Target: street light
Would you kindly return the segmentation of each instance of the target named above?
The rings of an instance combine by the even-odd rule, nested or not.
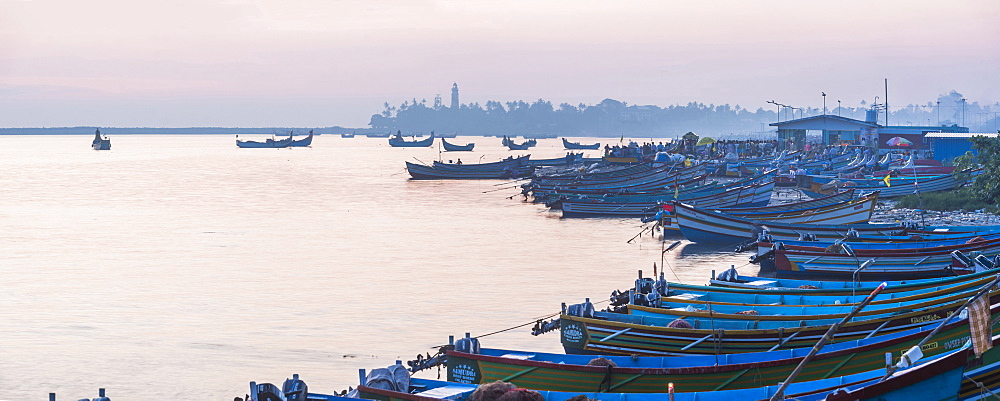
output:
[[[821,92],[823,99],[823,115],[826,115],[827,110],[826,105],[826,96],[825,92]]]
[[[781,120],[780,115],[780,109],[781,105],[773,100],[769,100],[771,101],[767,101],[767,103],[773,104],[777,106],[777,108],[778,108],[776,113],[778,122],[782,121]]]
[[[838,104],[838,117],[841,116],[841,109],[842,111],[841,104],[841,100],[837,100]]]
[[[966,125],[966,117],[965,113],[966,107],[966,98],[961,98],[962,104],[962,126],[965,127]]]

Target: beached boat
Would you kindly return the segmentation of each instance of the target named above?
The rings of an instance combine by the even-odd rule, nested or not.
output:
[[[720,360],[729,360],[729,355],[717,355],[705,366],[686,368],[633,367],[638,361],[663,360],[667,364],[688,358],[657,358],[627,357],[634,360],[618,359],[629,368],[606,366],[614,363],[610,357],[595,358],[598,363],[592,366],[583,364],[553,364],[537,363],[533,360],[537,353],[513,351],[498,358],[512,369],[498,379],[504,384],[487,379],[493,376],[473,367],[481,358],[458,366],[453,377],[449,368],[449,381],[411,378],[399,364],[367,373],[362,371],[357,393],[351,396],[388,401],[424,401],[477,399],[472,394],[481,386],[490,386],[489,392],[532,391],[518,399],[538,399],[546,401],[564,401],[570,399],[609,401],[747,401],[777,399],[845,401],[849,400],[894,401],[971,399],[989,394],[1000,386],[992,376],[1000,366],[1000,336],[985,339],[994,346],[980,355],[960,337],[946,342],[934,341],[920,342],[930,350],[937,350],[931,357],[911,348],[894,365],[886,366],[884,356],[878,355],[865,359],[842,353],[835,358],[810,359],[800,371],[784,376],[767,374],[773,370],[767,361],[719,366]],[[834,373],[867,363],[862,372],[850,374]],[[760,384],[743,388],[730,388],[731,384],[757,380]],[[788,360],[801,361],[808,350],[804,349]],[[679,372],[675,377],[658,373],[667,371]],[[743,370],[727,371],[729,366],[740,366]],[[640,386],[645,385],[645,391],[629,391]],[[459,352],[449,352],[449,361]],[[824,352],[816,355],[830,355],[836,352]]]
[[[446,351],[449,382],[483,384],[498,380],[508,381],[518,386],[540,390],[563,391],[592,391],[610,380],[607,392],[652,393],[660,392],[672,382],[683,392],[719,391],[752,388],[776,384],[784,380],[809,352],[810,347],[739,354],[693,355],[663,357],[649,356],[615,356],[571,355],[540,352],[484,348],[472,349],[458,345]],[[879,370],[885,367],[885,352],[897,355],[922,341],[938,346],[926,348],[925,358],[949,355],[961,349],[968,335],[968,319],[949,322],[928,338],[937,325],[930,325],[899,332],[827,345],[799,372],[798,381],[809,381]],[[1000,310],[994,309],[994,316],[1000,316]]]
[[[893,235],[906,232],[903,224],[846,224],[842,225],[787,223],[750,219],[704,209],[678,202],[672,202],[677,224],[682,234],[689,240],[693,242],[720,243],[736,244],[757,239],[759,235],[765,233],[775,240],[798,239],[805,235],[810,235],[820,240],[832,241],[858,235],[858,236]]]
[[[472,151],[475,145],[474,143],[469,143],[465,145],[460,145],[452,144],[448,142],[442,138],[441,142],[445,151]]]
[[[588,144],[581,144],[578,142],[570,142],[565,138],[561,138],[565,149],[574,150],[594,150],[599,149],[601,145],[600,143]]]
[[[881,191],[881,197],[885,199],[913,194],[917,191],[924,193],[956,189],[967,182],[958,178],[953,174],[919,177],[915,178],[902,176],[896,177],[890,177],[888,186],[883,178],[840,179],[835,177],[809,176],[810,175],[796,177],[798,181],[798,186],[803,193],[811,197],[819,197],[833,193],[840,190],[853,189],[859,194],[876,191]]]
[[[393,147],[428,147],[432,145],[434,141],[435,137],[432,132],[429,137],[421,140],[407,141],[403,138],[399,131],[396,135],[388,139],[389,145]]]
[[[559,318],[562,343],[567,354],[606,354],[662,356],[696,354],[711,354],[758,352],[786,348],[809,347],[825,334],[830,325],[809,325],[807,321],[751,321],[738,323],[724,322],[715,322],[711,319],[683,319],[684,323],[675,323],[676,319],[626,315],[602,312],[590,312],[587,317],[571,315],[564,311]],[[891,333],[922,326],[947,317],[958,308],[956,304],[947,304],[886,317],[851,321],[841,326],[840,331],[834,335],[832,341],[837,342],[867,338],[882,333]],[[991,301],[1000,301],[1000,296],[993,296]]]
[[[599,199],[593,199],[585,201],[578,201],[564,200],[561,205],[563,217],[640,217],[653,214],[657,206],[664,200],[673,200],[673,194],[669,194],[670,199],[656,200],[649,202],[632,202],[628,203],[610,202],[603,202]],[[770,200],[774,187],[774,181],[768,181],[757,184],[734,188],[722,192],[684,200],[684,202],[698,204],[705,202],[710,207],[743,206],[766,206]]]
[[[110,140],[107,136],[102,137],[98,128],[95,132],[95,137],[92,142],[92,149],[97,150],[110,150],[111,145]]]
[[[972,273],[975,266],[964,266],[955,264],[952,252],[974,252],[989,259],[1000,254],[1000,238],[969,243],[928,248],[917,248],[893,250],[887,249],[851,249],[849,245],[832,246],[826,249],[799,247],[776,246],[773,253],[773,267],[779,277],[811,277],[829,280],[849,280],[853,277],[877,277],[881,279],[941,277]]]

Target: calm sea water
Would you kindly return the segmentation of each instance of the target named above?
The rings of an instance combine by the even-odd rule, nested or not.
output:
[[[610,290],[629,288],[639,269],[651,274],[653,264],[661,265],[661,241],[648,235],[626,242],[643,228],[634,219],[565,219],[541,206],[523,202],[504,181],[410,181],[403,161],[463,158],[464,163],[494,161],[515,153],[501,147],[499,138],[458,137],[454,143],[476,142],[476,152],[439,153],[437,148],[390,148],[385,139],[318,136],[310,149],[238,149],[230,136],[120,136],[112,137],[113,151],[90,151],[90,136],[1,136],[0,252],[3,289],[0,293],[0,400],[46,400],[51,391],[61,400],[95,397],[102,386],[113,400],[229,400],[248,392],[248,381],[279,382],[296,372],[317,392],[340,391],[357,383],[358,369],[383,367],[446,343],[448,335],[480,335],[524,324],[558,311],[560,303],[607,299]],[[745,264],[747,256],[687,243],[663,256],[673,281],[704,284],[711,271]],[[481,338],[483,346],[560,352],[558,333],[532,337],[524,327]],[[545,139],[529,152],[537,158],[565,155],[558,139]],[[755,265],[740,270],[755,274]]]

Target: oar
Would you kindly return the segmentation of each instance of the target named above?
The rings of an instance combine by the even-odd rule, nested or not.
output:
[[[486,191],[481,192],[483,193],[487,193],[501,191],[503,190],[516,188],[519,186],[515,185],[513,186],[500,188]]]
[[[873,300],[877,294],[888,285],[884,282],[877,287],[860,303],[848,314],[840,321],[831,326],[830,328],[801,361],[791,373],[786,380],[782,382],[776,391],[769,401],[774,401],[785,400],[784,391],[790,383],[792,383],[804,367],[833,337],[843,324],[847,323],[851,319]]]
[[[627,243],[630,243],[637,238],[647,231],[650,228],[648,227],[644,227],[641,231],[629,240],[628,239]]]

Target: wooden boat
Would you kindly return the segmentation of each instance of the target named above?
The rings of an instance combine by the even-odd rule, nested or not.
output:
[[[526,150],[531,147],[535,146],[537,144],[537,140],[533,139],[528,139],[524,142],[519,144],[515,142],[511,139],[506,136],[504,136],[502,141],[502,145],[507,147],[511,150]]]
[[[913,194],[917,190],[923,193],[956,189],[965,184],[965,180],[960,180],[953,174],[915,178],[909,177],[891,177],[889,187],[880,179],[838,179],[839,184],[832,182],[835,178],[812,176],[804,176],[803,181],[799,182],[800,190],[805,194],[812,197],[818,197],[849,188],[853,188],[859,193],[871,192],[877,190],[882,191],[882,198],[891,198]],[[862,184],[848,185],[848,181],[853,183],[861,180]]]
[[[442,138],[442,144],[445,151],[472,151],[475,145],[474,143],[469,143],[465,145],[460,145],[452,144],[448,142]]]
[[[820,305],[784,305],[762,304],[741,305],[727,304],[674,302],[672,297],[660,297],[645,305],[627,304],[613,312],[633,315],[676,319],[680,318],[715,319],[715,322],[726,321],[771,320],[779,321],[788,320],[810,321],[810,324],[821,324],[820,320],[835,320],[850,312],[853,307],[864,298],[858,297],[850,297],[852,301],[839,304],[827,303]],[[952,291],[937,291],[930,293],[915,293],[901,298],[887,299],[867,305],[864,310],[855,315],[869,317],[884,316],[949,303],[963,301],[974,294],[979,288],[975,288]]]
[[[110,150],[111,145],[110,140],[107,136],[102,137],[98,128],[95,132],[95,137],[92,142],[92,149],[97,150]]]
[[[874,192],[860,198],[844,200],[837,203],[827,204],[830,200],[849,197],[850,193],[846,192],[838,196],[822,198],[797,204],[778,205],[774,206],[760,205],[755,209],[733,205],[718,205],[697,203],[693,200],[680,200],[685,204],[701,208],[706,208],[732,216],[763,222],[768,222],[790,224],[859,224],[868,222],[877,203],[879,192]],[[673,205],[668,203],[663,205],[664,210],[658,213],[652,220],[656,220],[665,230],[682,232],[676,221],[676,214],[670,209]]]
[[[286,148],[290,146],[294,139],[290,136],[286,138],[278,140],[269,138],[262,142],[256,141],[244,141],[239,139],[237,134],[236,143],[238,147],[243,148]]]
[[[706,310],[729,310],[746,311],[762,306],[782,306],[795,307],[799,306],[826,307],[832,310],[856,304],[866,297],[864,290],[875,287],[879,283],[863,282],[811,282],[820,285],[826,283],[843,286],[822,288],[812,285],[803,286],[810,289],[765,286],[742,288],[685,285],[676,283],[668,283],[661,277],[659,282],[650,282],[646,279],[637,280],[637,286],[627,291],[613,291],[610,297],[613,310],[619,310],[627,305],[630,309],[636,305]],[[919,302],[929,299],[949,300],[987,284],[999,271],[995,268],[990,270],[957,278],[916,280],[912,283],[894,282],[887,287],[893,291],[877,294],[869,306],[893,305],[905,302]],[[751,286],[756,283],[751,282],[745,285]],[[727,291],[735,289],[742,292]]]
[[[640,217],[652,214],[660,202],[634,202],[630,203],[604,202],[595,199],[590,201],[576,201],[564,200],[561,205],[563,217]],[[774,182],[770,181],[753,185],[735,188],[723,192],[685,200],[685,202],[697,204],[701,202],[711,203],[709,206],[766,206],[770,199],[774,188]]]
[[[310,130],[308,135],[306,138],[295,140],[293,139],[289,146],[292,147],[306,147],[311,146],[313,138],[313,130]],[[290,132],[290,138],[292,135]]]
[[[649,191],[654,190],[660,190],[675,183],[687,181],[694,177],[704,175],[704,170],[695,166],[679,169],[675,169],[670,166],[665,166],[658,169],[626,177],[614,177],[602,180],[585,180],[578,183],[568,184],[541,184],[531,183],[523,189],[523,193],[532,193],[536,196],[545,196],[550,193],[600,194]]]
[[[435,137],[433,133],[427,138],[422,140],[406,141],[402,136],[399,131],[395,136],[389,138],[388,142],[390,146],[395,147],[428,147],[432,145],[434,141]]]
[[[341,138],[354,138],[355,136],[355,134],[353,133],[347,134],[349,133],[342,133],[344,134],[340,134]]]
[[[775,175],[775,169],[760,174],[737,181],[724,183],[719,181],[707,182],[703,184],[692,186],[692,181],[701,182],[708,178],[709,174],[702,174],[686,182],[678,180],[649,191],[639,191],[626,187],[627,191],[622,194],[607,194],[597,195],[582,191],[575,191],[576,187],[559,191],[560,195],[565,196],[567,200],[590,202],[635,203],[644,203],[653,204],[673,200],[676,192],[686,192],[687,196],[680,197],[682,199],[689,200],[697,198],[701,201],[711,203],[712,196],[743,187],[760,186],[770,183]],[[719,204],[730,203],[721,200]],[[681,191],[675,191],[678,186]]]
[[[405,161],[407,170],[413,179],[507,179],[525,177],[531,175],[533,167],[524,165],[520,160],[515,159],[507,163],[493,165],[489,167],[484,167],[473,164],[455,164],[451,165],[437,164],[430,166]]]
[[[457,365],[455,379],[447,381],[403,377],[390,381],[384,379],[385,374],[363,380],[359,385],[357,397],[389,401],[469,400],[479,383],[489,383],[494,376],[519,388],[534,390],[544,401],[562,401],[583,396],[590,400],[609,401],[726,401],[769,400],[782,390],[781,399],[810,400],[882,400],[899,401],[960,399],[993,391],[1000,386],[992,376],[1000,365],[1000,336],[992,338],[994,346],[979,359],[961,337],[946,342],[936,341],[927,343],[929,349],[938,349],[935,355],[917,360],[914,366],[901,363],[890,372],[884,366],[881,354],[866,360],[850,354],[818,359],[816,363],[825,366],[811,369],[812,362],[786,387],[775,385],[788,377],[768,374],[776,370],[766,362],[684,368],[632,367],[626,368],[598,366],[535,363],[532,359],[538,353],[513,351],[499,358],[503,360],[498,370],[508,367],[507,376],[483,374],[472,367],[487,358],[470,360],[470,364]],[[835,372],[851,370],[861,362],[869,364],[866,371],[844,375]],[[755,380],[762,384],[741,388],[731,384]],[[725,372],[729,366],[740,366],[744,369]],[[678,375],[658,374],[666,371],[678,371]],[[713,360],[728,359],[729,355],[720,355]],[[632,391],[644,383],[646,390]],[[449,352],[449,364],[457,352]],[[686,357],[654,359],[684,360]],[[646,360],[654,358],[628,357],[637,360]],[[942,345],[950,347],[948,351],[941,351]]]
[[[876,276],[880,278],[891,279],[900,277],[913,278],[941,277],[972,273],[975,266],[964,266],[955,264],[952,252],[956,251],[969,252],[977,252],[984,257],[991,258],[1000,254],[1000,238],[967,244],[953,245],[930,248],[919,248],[895,250],[881,249],[868,250],[864,249],[853,250],[851,254],[844,251],[837,253],[808,249],[787,249],[783,246],[778,246],[774,251],[774,268],[779,277],[817,277],[836,280],[848,280],[855,276],[862,277]],[[863,262],[866,266],[862,271],[861,267]]]
[[[784,348],[796,348],[809,347],[826,333],[829,325],[801,325],[796,322],[748,322],[742,325],[685,319],[689,323],[688,328],[668,327],[675,319],[637,318],[626,315],[592,313],[587,317],[570,315],[564,311],[559,318],[562,343],[567,354],[608,354],[662,356],[694,354],[712,354],[759,352]],[[956,310],[957,305],[949,304],[886,317],[854,321],[842,325],[839,332],[833,336],[832,342],[861,339],[883,333],[897,332],[925,325],[949,316]],[[1000,296],[993,296],[990,301],[1000,300]]]
[[[1000,387],[992,376],[997,368],[997,358],[1000,353],[1000,339],[993,337],[994,348],[985,352],[981,358],[976,358],[970,347],[965,346],[918,360],[916,365],[891,374],[882,368],[847,375],[827,374],[816,380],[795,380],[783,390],[784,399],[844,401],[863,400],[911,401],[918,400],[970,399]],[[779,389],[775,381],[758,378],[762,385],[749,388],[695,391],[686,380],[665,381],[651,392],[618,392],[625,386],[637,380],[645,380],[657,371],[666,369],[648,368],[650,375],[645,371],[629,376],[616,375],[617,368],[573,365],[601,371],[588,377],[576,370],[562,369],[580,381],[575,383],[552,383],[552,376],[541,378],[543,385],[539,388],[524,384],[523,374],[535,376],[538,369],[522,369],[508,379],[521,388],[536,391],[543,401],[562,401],[581,396],[598,401],[761,401],[771,399]],[[342,401],[356,400],[411,401],[470,400],[478,385],[459,381],[445,381],[409,377],[402,365],[398,364],[386,369],[375,369],[370,374],[363,369],[360,373],[361,380],[356,391],[344,396],[315,393],[295,375],[281,387],[268,383],[250,382],[250,399],[256,401],[299,400],[319,400]],[[544,390],[548,384],[575,385],[583,390],[571,391]],[[759,367],[752,367],[746,370],[729,374],[753,379]],[[678,378],[695,377],[695,388],[704,386],[705,381],[691,372]],[[536,353],[512,351],[510,357],[530,357]],[[728,388],[726,380],[718,380],[718,387]],[[707,376],[720,368],[706,368]],[[799,377],[810,378],[817,375],[810,373]],[[486,379],[479,379],[476,383],[486,383]],[[900,393],[908,397],[897,398]],[[471,375],[473,370],[464,370]]]
[[[671,382],[677,384],[681,392],[705,392],[754,388],[782,382],[809,351],[809,347],[739,354],[664,356],[600,356],[606,364],[589,365],[594,355],[571,355],[486,348],[470,349],[457,346],[446,351],[449,382],[480,384],[503,380],[525,388],[556,391],[593,391],[610,380],[607,391],[635,393],[654,393],[662,391]],[[798,381],[809,381],[874,371],[878,377],[884,372],[886,352],[898,355],[928,337],[937,325],[928,325],[919,328],[862,339],[831,344],[825,347],[807,364],[797,377]],[[949,323],[927,340],[926,357],[946,356],[962,349],[968,334],[968,320],[960,319]],[[994,307],[994,316],[1000,316],[999,311]]]
[[[912,368],[895,373],[882,380],[856,385],[834,391],[826,395],[825,401],[902,401],[925,400],[964,400],[985,399],[989,394],[998,399],[996,392],[1000,385],[999,380],[1000,365],[997,354],[1000,347],[1000,338],[993,336],[991,349],[984,352],[982,356],[977,356],[972,347],[967,346],[946,356],[937,358]]]
[[[737,244],[756,238],[765,231],[774,240],[797,239],[806,234],[814,236],[818,239],[831,241],[855,235],[892,235],[896,233],[905,233],[905,226],[898,224],[862,224],[828,225],[773,222],[749,219],[699,208],[679,202],[672,202],[677,224],[682,234],[689,240],[693,242],[722,243]]]
[[[778,390],[778,385],[745,389],[696,392],[673,392],[666,388],[661,388],[659,393],[636,393],[602,392],[595,388],[579,392],[567,392],[518,388],[513,391],[523,391],[530,390],[537,393],[542,401],[566,401],[575,397],[584,397],[588,400],[601,401],[766,401]],[[383,401],[421,401],[470,400],[478,385],[428,379],[412,378],[409,391],[388,390],[382,387],[358,385],[359,398]],[[880,372],[868,372],[844,377],[840,376],[818,381],[792,383],[784,393],[797,400],[806,400],[802,396],[813,394],[823,394],[878,380]],[[684,389],[684,383],[677,383],[676,389]],[[325,397],[323,394],[314,397]]]
[[[709,286],[755,289],[768,291],[777,289],[812,288],[848,288],[877,286],[880,282],[864,281],[855,281],[853,277],[850,281],[844,280],[818,280],[740,275],[735,269],[731,269],[717,276],[713,270],[709,282]],[[966,265],[972,265],[979,264],[979,269],[973,269],[978,273],[956,277],[972,277],[981,276],[985,273],[1000,268],[1000,259],[992,259],[976,257],[971,258],[961,252],[951,255],[961,257]],[[907,278],[901,281],[892,281],[886,280],[889,286],[912,285],[927,283],[940,283],[942,278],[927,278],[919,279]]]
[[[561,138],[565,149],[576,150],[593,150],[600,149],[601,143],[587,144],[581,144],[578,142],[570,142],[565,138]]]

